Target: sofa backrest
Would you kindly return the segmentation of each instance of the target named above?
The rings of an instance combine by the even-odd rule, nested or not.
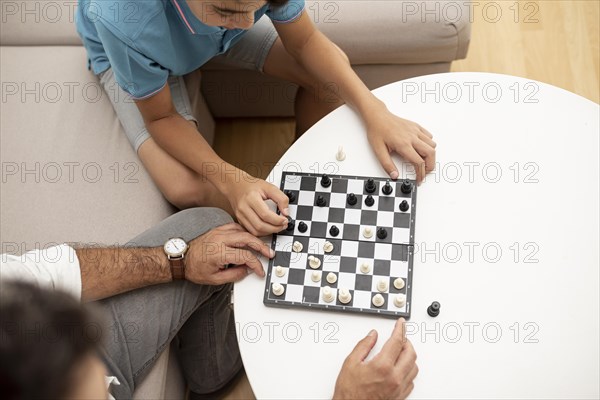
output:
[[[471,11],[468,1],[443,0],[435,1],[379,0],[306,1],[306,11],[322,32],[342,48],[349,56],[353,64],[411,64],[435,62],[448,62],[465,57],[469,43]],[[82,45],[73,24],[78,0],[0,0],[1,24],[0,45]],[[129,1],[125,0],[96,0],[101,1]]]
[[[0,0],[0,44],[16,46],[23,45],[81,45],[81,41],[74,27],[77,0]]]

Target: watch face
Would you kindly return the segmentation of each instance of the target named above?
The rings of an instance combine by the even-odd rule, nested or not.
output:
[[[167,241],[164,246],[164,250],[169,256],[176,257],[180,256],[186,252],[187,248],[187,244],[183,239],[179,238],[172,238]]]

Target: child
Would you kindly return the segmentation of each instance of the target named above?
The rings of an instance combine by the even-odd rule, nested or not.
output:
[[[128,101],[121,96],[109,95],[129,139],[149,173],[166,198],[177,207],[216,206],[229,211],[253,235],[263,235],[280,231],[287,226],[288,198],[274,186],[247,174],[222,161],[198,132],[181,76],[194,71],[216,55],[223,54],[230,62],[296,83],[300,86],[296,100],[297,130],[301,133],[322,117],[345,102],[360,114],[367,128],[368,139],[380,162],[392,179],[398,179],[399,173],[389,154],[394,150],[415,166],[419,182],[435,163],[435,144],[430,133],[418,125],[393,115],[368,89],[352,70],[345,54],[316,29],[305,10],[303,0],[79,0],[76,22],[78,31],[87,50],[91,67],[107,91],[115,90],[115,82],[133,98],[134,102]],[[278,215],[268,209],[265,199],[273,199],[284,216]],[[335,93],[320,89],[335,86]]]

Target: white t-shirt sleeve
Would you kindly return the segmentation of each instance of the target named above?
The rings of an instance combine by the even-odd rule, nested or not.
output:
[[[80,265],[75,250],[71,247],[64,244],[41,250],[33,250],[19,256],[15,256],[7,254],[1,254],[0,267],[0,277],[3,282],[11,280],[19,280],[33,283],[39,286],[55,290],[61,290],[71,294],[80,301],[82,288]]]

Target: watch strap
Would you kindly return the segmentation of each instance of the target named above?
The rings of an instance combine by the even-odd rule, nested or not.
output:
[[[169,261],[171,269],[172,279],[175,280],[185,280],[185,269],[184,258],[183,257],[175,259],[169,257]]]

